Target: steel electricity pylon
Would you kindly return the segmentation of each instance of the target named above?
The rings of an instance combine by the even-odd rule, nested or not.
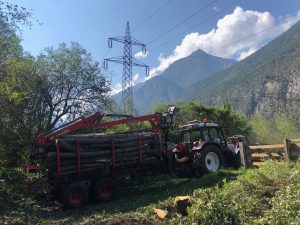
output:
[[[143,43],[131,37],[130,33],[129,22],[127,22],[125,36],[117,37],[112,37],[108,39],[108,48],[112,48],[113,41],[119,42],[124,44],[123,52],[123,56],[118,57],[106,58],[103,63],[105,69],[108,68],[108,62],[113,62],[123,64],[122,87],[122,102],[123,112],[127,114],[133,114],[134,108],[133,102],[132,79],[132,66],[146,67],[146,76],[149,72],[149,67],[132,56],[132,45],[142,46],[142,53],[146,55],[146,45]]]

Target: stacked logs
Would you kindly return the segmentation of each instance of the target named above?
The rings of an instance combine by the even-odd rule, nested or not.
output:
[[[141,167],[153,166],[160,157],[160,146],[156,136],[152,133],[146,132],[141,133],[125,133],[101,134],[70,135],[56,140],[59,144],[59,175],[63,176],[65,175],[70,176],[78,174],[78,168],[80,164],[80,173],[98,170],[104,173],[110,173],[114,168],[117,172],[138,166]],[[49,176],[52,177],[57,175],[57,149],[55,148],[48,152],[48,164]],[[80,159],[80,163],[78,166],[78,156]]]

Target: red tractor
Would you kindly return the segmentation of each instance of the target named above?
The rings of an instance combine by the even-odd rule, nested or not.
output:
[[[224,134],[223,129],[218,124],[195,121],[192,121],[187,124],[180,127],[179,131],[181,139],[181,143],[175,145],[173,151],[175,158],[177,170],[180,174],[186,174],[186,172],[191,172],[196,175],[200,175],[204,173],[208,173],[216,171],[223,166],[228,166],[239,167],[240,163],[239,144],[238,138],[230,138],[226,140]],[[235,140],[235,142],[230,142],[230,140]]]

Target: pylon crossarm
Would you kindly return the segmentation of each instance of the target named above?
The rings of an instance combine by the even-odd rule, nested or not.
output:
[[[123,64],[124,62],[124,58],[122,57],[111,57],[113,58],[108,58],[103,60],[106,61],[118,63]]]
[[[132,45],[145,46],[147,46],[145,44],[132,37],[131,36],[131,41]]]
[[[144,67],[146,68],[146,74],[148,77],[149,73],[149,66],[148,66],[145,64],[134,58],[132,60],[132,64],[133,66]]]
[[[110,40],[122,43],[126,42],[125,41],[125,37],[123,36],[119,36],[121,37],[113,37],[108,39]]]
[[[132,58],[132,64],[133,66],[144,67],[149,67],[147,65],[138,60],[134,58]]]

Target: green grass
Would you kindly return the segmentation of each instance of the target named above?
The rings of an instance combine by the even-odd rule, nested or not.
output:
[[[2,170],[1,176],[5,181],[1,186],[1,198],[5,199],[1,205],[2,216],[8,223],[17,224],[49,224],[70,224],[83,223],[92,224],[110,218],[133,218],[144,219],[153,213],[153,207],[162,207],[169,204],[173,196],[192,194],[195,189],[210,187],[220,184],[225,179],[233,179],[242,172],[235,170],[221,170],[217,173],[206,175],[201,178],[179,178],[169,175],[162,175],[145,178],[143,185],[135,185],[131,182],[127,181],[119,184],[116,198],[110,202],[104,203],[91,203],[78,210],[63,210],[60,205],[55,204],[50,198],[49,194],[45,192],[45,188],[28,186],[19,170]]]
[[[200,178],[179,178],[169,175],[162,175],[145,178],[143,185],[136,185],[128,181],[124,181],[119,184],[116,199],[106,203],[91,203],[78,210],[63,210],[61,206],[53,202],[44,188],[28,186],[19,170],[0,170],[0,219],[8,224],[154,224],[224,224],[300,224],[300,163],[279,163],[269,162],[266,166],[256,169],[244,169],[236,170],[224,169],[212,174],[205,175]],[[192,195],[192,205],[188,209],[188,217],[177,217],[173,207],[173,198],[178,195]],[[163,221],[157,218],[154,213],[154,207],[169,210],[168,218]]]

